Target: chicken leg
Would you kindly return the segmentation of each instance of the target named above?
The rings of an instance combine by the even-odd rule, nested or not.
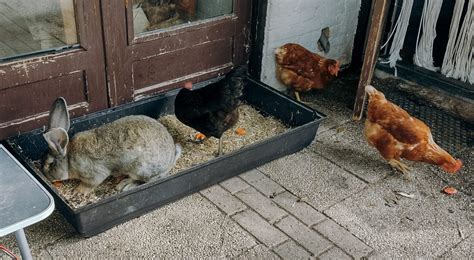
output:
[[[220,137],[219,140],[218,148],[218,152],[217,156],[221,156],[222,154],[222,137]]]
[[[405,164],[398,160],[394,159],[391,159],[387,162],[389,162],[390,166],[398,170],[403,173],[405,179],[409,180],[411,179],[410,172],[410,168]]]
[[[299,92],[295,90],[294,93],[295,97],[298,102],[302,102],[300,98]]]

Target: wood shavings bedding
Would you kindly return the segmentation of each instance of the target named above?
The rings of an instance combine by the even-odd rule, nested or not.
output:
[[[239,122],[232,128],[225,132],[222,138],[223,147],[223,153],[226,154],[237,150],[243,147],[285,132],[288,128],[282,123],[276,119],[270,116],[262,116],[256,109],[249,105],[244,104],[239,107]],[[182,154],[173,168],[171,172],[173,174],[208,161],[214,159],[218,149],[218,139],[211,137],[199,142],[194,137],[197,131],[183,124],[173,115],[162,116],[159,120],[168,130],[173,137],[174,141],[181,144],[183,148]],[[53,185],[70,206],[74,208],[79,208],[120,192],[115,190],[115,186],[120,182],[120,178],[109,177],[91,193],[87,195],[79,195],[74,193],[74,189],[80,182],[76,180],[71,180],[63,181],[61,185]],[[245,131],[245,135],[240,135],[236,133],[236,128],[243,128]]]

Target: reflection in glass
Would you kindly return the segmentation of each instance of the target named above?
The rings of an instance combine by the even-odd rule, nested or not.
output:
[[[65,46],[69,46],[77,43],[77,37],[74,13],[74,4],[73,0],[0,0],[0,59],[25,54],[33,53],[44,50],[57,49]]]
[[[167,28],[172,26],[215,17],[226,14],[232,13],[233,0],[133,0],[133,14],[134,30],[135,34],[160,29]]]

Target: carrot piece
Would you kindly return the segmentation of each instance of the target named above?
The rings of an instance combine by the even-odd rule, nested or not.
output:
[[[207,137],[205,135],[201,133],[197,133],[196,135],[195,133],[195,138],[199,140],[203,140]]]
[[[60,181],[55,181],[51,183],[57,188],[59,188],[63,186],[63,183]]]
[[[237,135],[242,136],[246,135],[246,130],[243,128],[237,128],[235,131],[235,132]]]
[[[449,195],[453,195],[457,193],[457,190],[455,188],[449,186],[445,187],[442,191],[446,194]]]

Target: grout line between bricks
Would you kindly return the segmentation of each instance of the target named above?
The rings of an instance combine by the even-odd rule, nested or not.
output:
[[[289,239],[272,247],[268,247],[270,250],[279,256],[273,249],[284,243],[288,242],[290,240],[294,242],[312,254],[309,250],[297,241],[292,238],[285,232],[279,228],[275,225],[285,218],[289,216],[293,217],[314,232],[315,232],[330,242],[334,246],[327,250],[318,255],[320,255],[335,247],[341,250],[348,255],[352,257],[350,254],[340,247],[327,237],[322,234],[313,228],[317,225],[326,221],[331,220],[344,229],[350,234],[364,244],[368,246],[368,245],[343,226],[338,223],[333,219],[327,215],[324,211],[319,211],[309,203],[303,202],[304,203],[316,211],[322,214],[327,218],[308,226],[301,220],[299,218],[276,203],[270,198],[275,205],[287,213],[287,215],[283,216],[279,219],[273,222],[269,221],[246,203],[236,196],[234,195],[244,190],[240,191],[230,195],[238,200],[248,207],[230,215],[226,214],[220,207],[204,196],[203,197],[217,207],[219,211],[223,212],[227,216],[235,223],[239,226],[249,234],[257,241],[264,245],[264,243],[260,240],[248,230],[239,224],[238,222],[231,218],[233,216],[248,209],[255,213],[259,216],[263,218],[266,222],[280,231],[284,234],[288,236]],[[288,190],[282,185],[272,179],[263,172],[257,169],[261,173],[276,183],[285,190],[277,194],[278,195],[287,192],[298,198],[300,197]],[[347,199],[365,190],[366,189],[362,189],[327,207],[326,210]],[[236,176],[253,188],[259,193],[265,197],[269,198],[257,189],[257,188],[250,183],[246,181],[239,176]],[[218,185],[228,192],[231,193],[218,183]],[[371,185],[370,182],[366,184]],[[370,245],[369,247],[373,249]],[[244,252],[248,252],[250,250]]]
[[[265,218],[244,202],[242,201],[246,206],[264,219],[271,225],[289,237],[289,240],[291,240],[308,252],[313,256],[315,255],[309,251],[309,250],[297,241],[292,238],[285,232],[275,225],[285,218],[289,216],[293,217],[311,230],[321,235],[321,234],[307,225],[301,220],[290,212],[283,208],[275,202],[276,206],[280,208],[288,214],[288,215],[282,217],[278,220],[273,222],[268,221]],[[287,192],[298,198],[300,197],[297,196],[285,188],[284,186],[268,177],[265,173],[257,169],[260,172],[283,188],[285,190],[277,194],[281,194]],[[302,202],[304,203],[311,207],[311,208],[327,217],[327,215],[313,207],[312,205],[306,202]],[[242,179],[242,180],[248,184],[258,192],[266,197],[266,196],[250,183]],[[340,248],[333,242],[326,237],[322,236],[330,242],[334,246],[330,248],[336,247]],[[322,220],[317,223],[313,224],[312,226],[319,224],[327,220]],[[270,249],[276,248],[279,245],[276,245]],[[280,245],[288,241],[287,239],[285,242],[278,244]],[[235,197],[240,200],[236,195]]]
[[[240,212],[242,212],[246,210],[250,210],[256,214],[261,217],[268,223],[275,228],[280,231],[288,237],[289,239],[284,241],[286,242],[290,240],[291,240],[309,252],[309,250],[298,242],[292,238],[285,232],[267,220],[260,214],[254,210],[254,209],[234,195],[231,196],[233,196],[238,200],[248,207],[248,208],[245,209]],[[234,219],[230,218],[230,219],[248,233],[252,237],[261,244],[266,245],[261,241],[254,235],[251,232],[241,225],[236,221]],[[287,213],[289,214],[287,215],[282,217],[278,222],[280,221],[289,215],[293,216],[295,218],[306,226],[308,226],[298,218],[289,212],[282,208],[276,203],[275,203],[277,207],[281,208],[281,209]],[[221,208],[206,197],[201,195],[204,199],[208,200],[211,204],[215,205],[218,209],[220,211],[225,215],[227,215]],[[264,194],[257,190],[254,186],[249,183],[248,184],[255,189],[260,193],[266,197]],[[273,247],[274,248],[279,245],[277,245],[272,247],[268,247],[269,249],[273,251]],[[284,187],[277,183],[279,185],[287,191]],[[334,244],[332,241],[328,240],[330,243]],[[232,215],[236,215],[238,213],[236,213]]]
[[[354,259],[354,257],[349,254],[336,245],[333,243],[333,246],[322,252],[317,256],[314,257],[318,257],[331,250],[334,248],[337,248],[341,250],[345,253],[352,259]],[[332,244],[332,241],[328,240],[331,242]]]
[[[345,253],[353,258],[351,254],[350,253],[345,251],[342,247],[337,246],[337,244],[316,229],[314,229],[315,226],[326,221],[329,221],[329,219],[333,221],[339,226],[341,227],[362,243],[372,249],[372,251],[371,252],[367,254],[367,256],[373,253],[375,250],[374,248],[363,241],[349,230],[345,227],[340,224],[333,219],[328,218],[327,220],[324,220],[312,226],[311,229],[315,231],[323,237],[335,244],[337,248],[341,249]]]
[[[318,210],[309,203],[303,202],[316,211],[322,214],[327,218],[320,221],[311,225],[307,225],[300,219],[294,215],[290,212],[283,208],[281,209],[288,213],[288,215],[283,217],[279,220],[272,223],[268,221],[267,222],[274,226],[285,234],[289,236],[291,240],[292,240],[303,248],[309,252],[308,249],[293,239],[285,232],[276,226],[277,222],[278,223],[289,215],[292,216],[299,221],[309,228],[323,237],[332,243],[336,247],[342,250],[343,252],[352,257],[350,253],[346,252],[345,250],[338,246],[331,240],[327,237],[315,229],[314,227],[326,221],[331,220],[341,227],[361,242],[366,245],[373,249],[371,253],[375,251],[372,247],[368,245],[358,237],[347,229],[347,228],[341,225],[333,219],[323,211]],[[327,207],[326,207],[325,211],[332,207],[348,199],[354,195],[358,194],[364,191],[366,189],[362,189],[354,193]],[[298,198],[300,197],[288,190],[284,186],[277,182],[273,180],[276,183],[282,187],[286,191],[278,193],[281,194],[287,192]],[[259,192],[263,195],[265,195],[259,191],[251,184],[247,182],[250,186],[255,188]],[[270,178],[263,172],[258,170],[268,178]],[[250,208],[250,206],[241,201]],[[281,208],[276,202],[275,204]],[[371,182],[366,184],[371,185]],[[382,179],[388,178],[387,176]],[[372,184],[375,185],[377,182]],[[329,250],[328,248],[325,252]],[[323,251],[320,255],[324,253]]]
[[[232,216],[238,214],[236,213],[231,216],[229,216],[229,219],[233,222],[240,227],[253,238],[257,241],[257,245],[256,245],[252,247],[248,250],[242,253],[242,254],[249,251],[251,249],[261,244],[265,246],[267,246],[262,242],[264,241],[261,241],[253,234],[239,223],[232,218],[231,219]],[[221,212],[226,216],[228,216],[229,215],[225,212],[216,204],[209,199],[204,196],[203,197],[204,199],[208,201],[213,205]],[[262,216],[256,212],[256,211],[249,207],[239,212],[239,213],[244,211],[246,210],[250,210],[260,216]],[[246,206],[249,206],[243,202]],[[271,249],[270,247],[267,248]],[[236,199],[238,199],[237,196]],[[265,219],[264,219],[265,221],[267,220]],[[285,233],[284,233],[285,235],[287,234]],[[240,253],[239,256],[241,255]]]

